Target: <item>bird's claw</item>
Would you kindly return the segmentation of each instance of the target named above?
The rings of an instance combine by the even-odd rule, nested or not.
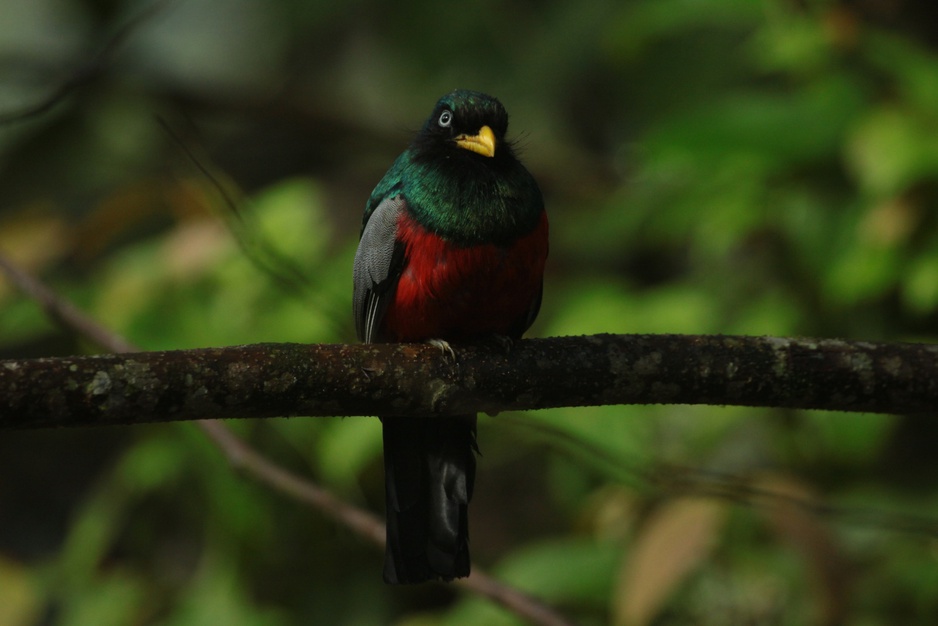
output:
[[[511,352],[515,342],[510,336],[498,334],[492,335],[492,340],[501,350],[505,356],[509,355]]]
[[[440,349],[444,356],[448,356],[455,364],[456,361],[456,356],[454,351],[448,342],[444,340],[440,339],[430,339],[426,342]]]

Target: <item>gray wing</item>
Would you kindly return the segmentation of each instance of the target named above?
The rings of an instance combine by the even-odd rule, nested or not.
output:
[[[363,228],[353,267],[353,310],[357,336],[362,342],[371,343],[379,339],[377,334],[387,308],[394,296],[396,286],[404,265],[404,249],[396,237],[398,219],[406,204],[402,196],[398,195],[382,200],[368,218]]]

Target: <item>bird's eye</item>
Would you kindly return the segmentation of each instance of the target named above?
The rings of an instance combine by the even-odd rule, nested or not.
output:
[[[448,127],[451,125],[453,118],[453,113],[449,110],[444,110],[441,114],[438,120],[439,127]]]

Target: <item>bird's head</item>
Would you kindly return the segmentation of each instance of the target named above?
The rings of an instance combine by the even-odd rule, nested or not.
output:
[[[500,156],[501,152],[510,153],[509,146],[504,142],[508,124],[508,115],[503,106],[496,98],[479,92],[464,90],[456,90],[440,98],[430,116],[417,136],[416,143],[417,148],[426,154],[452,153],[454,149],[463,150],[490,158]]]

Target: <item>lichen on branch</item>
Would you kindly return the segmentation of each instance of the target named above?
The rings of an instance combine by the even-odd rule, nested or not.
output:
[[[492,342],[455,347],[456,361],[424,344],[339,345],[261,344],[223,348],[0,361],[0,428],[103,425],[218,418],[256,418],[286,416],[352,416],[394,412],[432,417],[478,412],[621,404],[699,404],[755,406],[891,413],[923,412],[938,406],[938,346],[763,337],[667,335],[598,335],[524,340],[507,349]]]

